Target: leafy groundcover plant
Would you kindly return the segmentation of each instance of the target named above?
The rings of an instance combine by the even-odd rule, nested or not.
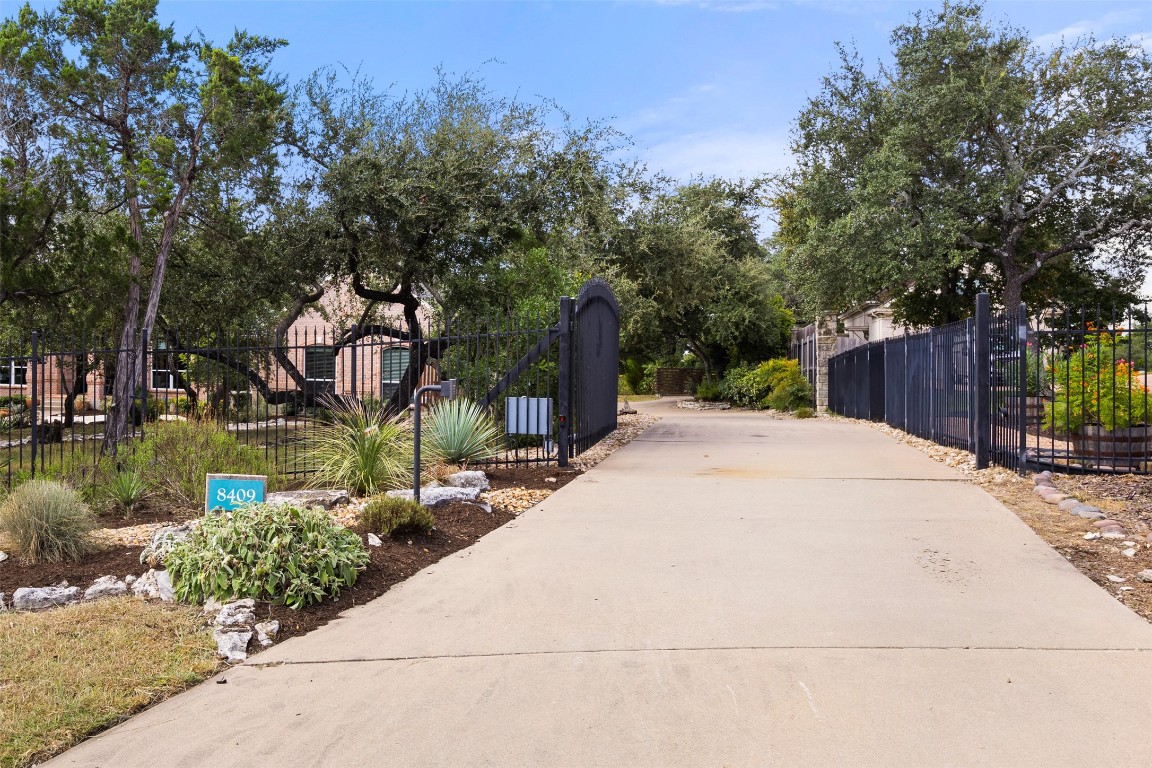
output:
[[[357,534],[340,526],[323,510],[277,505],[257,504],[231,511],[207,515],[193,533],[173,547],[165,561],[172,578],[176,597],[182,601],[199,603],[211,598],[251,597],[285,605],[297,609],[337,594],[342,588],[354,585],[359,573],[369,562],[369,556]]]

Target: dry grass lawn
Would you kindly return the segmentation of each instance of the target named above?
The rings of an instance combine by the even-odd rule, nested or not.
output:
[[[52,755],[154,703],[203,680],[218,668],[213,638],[195,608],[147,603],[128,597],[75,605],[40,613],[0,612],[0,767],[19,768]]]

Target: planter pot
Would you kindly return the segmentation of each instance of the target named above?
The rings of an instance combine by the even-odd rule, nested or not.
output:
[[[1142,425],[1109,431],[1098,425],[1084,425],[1073,437],[1073,444],[1077,454],[1084,458],[1085,463],[1102,468],[1113,468],[1119,470],[1142,470],[1152,458],[1152,426]]]
[[[1043,397],[1034,397],[1030,396],[1026,398],[1025,409],[1025,423],[1029,426],[1035,426],[1042,422],[1045,412],[1045,404],[1051,401],[1047,398]]]

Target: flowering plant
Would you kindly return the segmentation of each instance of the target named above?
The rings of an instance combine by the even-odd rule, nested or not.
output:
[[[1148,390],[1133,364],[1122,358],[1116,344],[1116,334],[1100,331],[1064,357],[1057,357],[1049,367],[1055,391],[1054,401],[1046,406],[1043,427],[1076,434],[1084,425],[1098,424],[1111,431],[1146,423],[1148,414]]]

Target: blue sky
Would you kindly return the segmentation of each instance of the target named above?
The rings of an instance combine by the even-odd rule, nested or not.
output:
[[[749,176],[786,167],[790,123],[836,61],[835,42],[853,42],[869,61],[886,55],[890,31],[918,9],[939,7],[926,2],[758,2],[747,0],[704,2],[389,2],[381,0],[160,0],[160,13],[184,32],[199,27],[211,39],[223,41],[235,27],[290,41],[276,57],[275,67],[295,80],[319,67],[339,63],[362,71],[401,92],[430,85],[437,65],[456,72],[477,71],[496,92],[526,98],[549,97],[577,118],[606,118],[634,138],[636,156],[677,178],[702,175]],[[1024,29],[1040,42],[1091,32],[1099,36],[1135,37],[1152,47],[1152,2],[989,2],[987,14]]]
[[[874,0],[869,2],[721,0],[658,0],[559,2],[396,2],[384,0],[160,0],[160,15],[184,34],[198,27],[211,39],[222,43],[236,27],[290,42],[277,54],[273,67],[295,81],[322,66],[341,64],[361,71],[399,92],[423,88],[433,82],[437,65],[453,72],[477,71],[496,93],[528,99],[547,96],[577,118],[606,119],[635,139],[634,153],[652,168],[682,179],[695,175],[751,176],[787,167],[790,124],[836,62],[835,42],[852,42],[871,62],[888,53],[890,31],[919,8],[937,8],[939,3]],[[1102,37],[1132,37],[1152,48],[1152,2],[1014,1],[988,3],[987,14],[1026,30],[1041,43],[1090,32]],[[3,16],[11,15],[19,6],[12,0],[3,0]],[[39,9],[56,3],[35,2]]]

